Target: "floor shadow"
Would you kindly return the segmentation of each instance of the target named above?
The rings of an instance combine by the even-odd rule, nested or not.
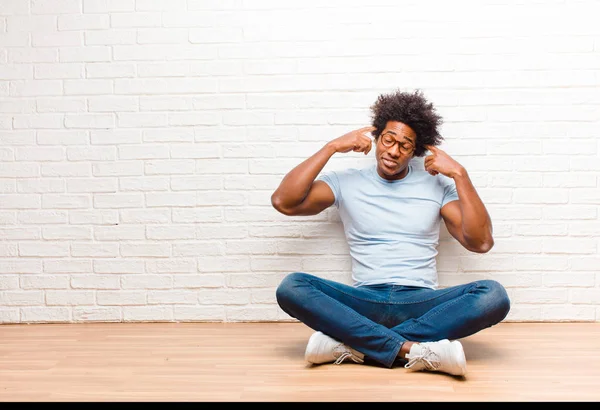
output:
[[[307,341],[303,340],[283,346],[277,347],[276,350],[277,352],[283,354],[281,355],[297,358],[303,358],[306,348]]]
[[[481,342],[474,340],[470,340],[466,339],[460,341],[463,346],[465,352],[465,356],[468,362],[489,360],[492,359],[497,359],[502,357],[503,353],[499,350],[495,348],[487,343]]]

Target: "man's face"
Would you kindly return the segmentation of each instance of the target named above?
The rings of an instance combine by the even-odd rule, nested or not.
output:
[[[400,179],[406,175],[405,169],[407,168],[409,161],[414,157],[414,149],[416,145],[416,134],[409,126],[401,122],[395,121],[388,121],[385,128],[377,139],[376,148],[377,170],[379,175],[383,178],[390,180]]]

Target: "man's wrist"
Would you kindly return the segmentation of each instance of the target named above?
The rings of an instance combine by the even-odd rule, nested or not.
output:
[[[337,149],[333,141],[329,141],[325,146],[324,149],[331,155],[335,154],[337,151]]]
[[[450,177],[454,179],[460,179],[465,177],[466,175],[467,177],[467,172],[465,168],[461,166],[456,169],[451,173]]]

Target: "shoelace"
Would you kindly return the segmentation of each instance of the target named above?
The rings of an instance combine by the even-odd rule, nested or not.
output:
[[[355,362],[358,363],[362,363],[365,361],[364,360],[354,354],[346,347],[342,344],[339,344],[334,350],[334,355],[339,354],[339,355],[334,364],[341,364],[345,359],[349,358]]]
[[[429,347],[421,345],[422,350],[420,355],[411,358],[405,366],[406,368],[410,368],[419,363],[423,364],[427,370],[435,371],[440,367],[441,361],[439,355],[432,351]]]

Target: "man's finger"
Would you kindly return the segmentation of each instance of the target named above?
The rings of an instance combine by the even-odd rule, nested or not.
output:
[[[368,148],[366,144],[360,143],[356,143],[354,147],[355,147],[354,150],[356,152],[363,152]]]
[[[438,171],[434,169],[431,165],[425,165],[424,169],[431,175],[434,176],[438,173]]]
[[[428,171],[435,170],[437,167],[433,161],[429,161],[429,162],[424,163],[424,168]]]
[[[361,136],[361,143],[363,143],[367,145],[369,145],[371,144],[373,140],[369,137],[363,134]]]
[[[365,127],[360,129],[361,134],[365,136],[368,136],[365,134],[369,134],[373,132],[372,131],[376,130],[376,127],[368,126],[370,127]],[[370,138],[369,136],[368,138]]]

